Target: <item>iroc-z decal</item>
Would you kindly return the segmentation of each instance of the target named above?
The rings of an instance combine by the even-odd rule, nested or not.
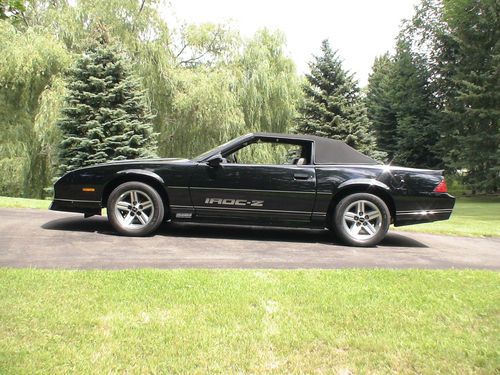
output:
[[[258,207],[262,207],[265,201],[257,200],[234,199],[222,198],[211,198],[207,197],[205,200],[205,204],[227,205],[228,206],[245,206]]]

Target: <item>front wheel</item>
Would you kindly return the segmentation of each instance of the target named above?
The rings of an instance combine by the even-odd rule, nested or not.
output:
[[[162,222],[164,214],[164,207],[161,197],[155,189],[148,185],[140,182],[127,182],[118,186],[111,194],[108,200],[107,209],[107,214],[110,222],[115,229],[122,234],[132,236],[145,236],[155,231]]]
[[[336,234],[347,244],[353,246],[373,246],[379,243],[385,236],[388,230],[390,223],[390,213],[388,207],[382,199],[372,194],[364,193],[355,193],[344,198],[336,205],[333,217],[333,228]]]

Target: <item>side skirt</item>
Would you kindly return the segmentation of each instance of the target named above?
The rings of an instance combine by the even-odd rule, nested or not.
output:
[[[258,210],[235,210],[229,213],[227,209],[197,208],[199,212],[195,212],[194,208],[189,206],[179,206],[171,205],[171,221],[180,223],[184,222],[222,224],[240,225],[269,226],[302,228],[321,229],[325,227],[326,214],[315,214],[283,211],[277,212],[273,212]]]

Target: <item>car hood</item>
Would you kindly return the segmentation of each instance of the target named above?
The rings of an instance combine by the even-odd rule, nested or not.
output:
[[[168,163],[172,163],[187,162],[188,160],[189,159],[177,158],[153,158],[151,159],[129,159],[113,161],[110,161],[106,163],[100,164],[98,166],[122,164],[151,164]]]
[[[133,168],[138,166],[143,167],[150,165],[169,164],[178,164],[191,163],[190,159],[174,158],[156,158],[152,159],[127,159],[123,160],[111,161],[104,163],[92,165],[72,170],[67,173],[67,175],[73,173],[81,173],[88,170],[93,170],[101,168],[111,168],[114,166],[120,166],[120,170],[121,168],[129,166]]]

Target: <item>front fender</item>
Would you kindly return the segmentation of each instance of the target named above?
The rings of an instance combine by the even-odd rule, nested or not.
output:
[[[163,184],[165,183],[162,177],[157,174],[154,172],[148,170],[136,169],[125,169],[127,170],[122,170],[115,173],[119,176],[124,176],[135,175],[144,176],[155,179],[159,183]]]
[[[150,185],[155,188],[166,202],[168,201],[164,179],[159,175],[153,171],[140,169],[125,169],[116,172],[113,176],[105,185],[102,194],[101,200],[104,207],[107,203],[107,200],[112,191],[119,185],[128,181],[139,181]]]

